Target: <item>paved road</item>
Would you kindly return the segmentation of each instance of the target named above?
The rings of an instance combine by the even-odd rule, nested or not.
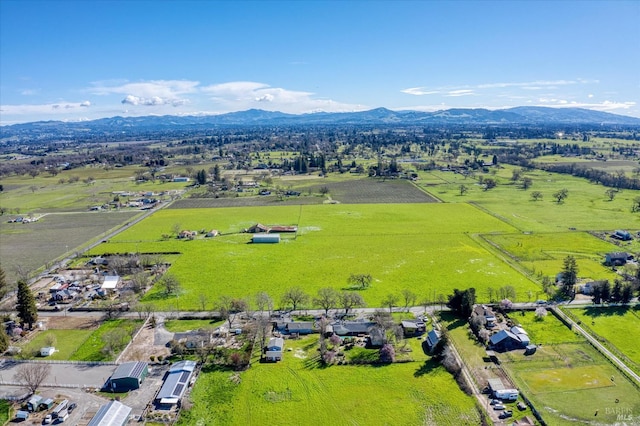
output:
[[[52,368],[41,386],[46,387],[67,386],[80,387],[102,387],[106,381],[116,369],[116,365],[84,363],[70,363],[59,362],[55,363],[47,363]],[[20,367],[25,364],[46,363],[45,361],[14,362],[7,360],[0,360],[0,384],[11,385],[17,384],[14,376]]]

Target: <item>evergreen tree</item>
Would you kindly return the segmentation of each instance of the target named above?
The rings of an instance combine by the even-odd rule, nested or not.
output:
[[[18,283],[17,304],[16,308],[21,321],[21,325],[28,324],[30,330],[38,318],[38,315],[34,297],[27,283],[23,280],[19,280]]]
[[[9,337],[6,333],[4,329],[4,327],[0,327],[0,354],[4,353],[8,348],[10,342]]]
[[[631,285],[627,284],[623,286],[621,298],[621,303],[622,303],[626,304],[630,302],[633,296],[633,291]]]
[[[602,284],[602,302],[609,302],[609,301],[611,297],[611,288],[610,284],[608,280],[605,280]]]
[[[567,256],[564,260],[563,264],[562,277],[564,289],[565,294],[569,295],[573,293],[573,289],[577,281],[577,277],[578,269],[576,261],[573,256]]]
[[[611,302],[616,303],[620,302],[622,298],[622,284],[620,280],[615,280],[613,288],[611,292]]]
[[[0,265],[0,298],[1,300],[8,291],[8,285],[6,281],[6,276],[3,268]]]

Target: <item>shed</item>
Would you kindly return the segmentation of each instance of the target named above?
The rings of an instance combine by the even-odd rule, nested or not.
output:
[[[190,383],[191,378],[196,366],[196,361],[185,360],[173,364],[166,375],[162,386],[155,399],[156,403],[164,405],[175,405],[181,399]]]
[[[16,412],[16,416],[15,418],[22,421],[27,420],[29,416],[29,411],[19,410]]]
[[[44,347],[40,349],[40,356],[45,357],[52,355],[55,353],[55,347]]]
[[[279,243],[280,241],[280,234],[254,234],[252,237],[252,243]]]
[[[101,289],[106,290],[115,290],[118,285],[120,282],[120,277],[116,275],[114,276],[105,276],[103,282],[101,286]]]
[[[29,400],[27,403],[28,412],[29,411],[33,412],[38,410],[41,402],[42,402],[43,398],[42,396],[38,395],[33,395]]]
[[[114,400],[106,404],[102,405],[90,421],[87,426],[123,426],[128,423],[130,412],[131,414],[132,409],[118,401]]]
[[[426,348],[429,353],[432,353],[440,340],[440,335],[437,330],[436,331],[435,329],[428,332],[425,341]]]
[[[41,409],[46,410],[51,409],[55,403],[53,399],[52,398],[49,398],[41,400],[40,405],[39,405]]]
[[[507,386],[505,386],[500,378],[492,378],[488,379],[488,385],[493,394],[497,391],[505,390]]]
[[[630,232],[623,230],[616,230],[613,235],[613,237],[619,239],[623,241],[627,241],[632,240],[632,236],[631,236]]]
[[[418,321],[402,320],[401,325],[402,329],[405,336],[412,336],[424,333],[426,329],[425,323],[422,321]]]
[[[537,346],[533,344],[530,344],[526,346],[525,351],[525,355],[531,355],[535,353],[537,349]]]
[[[107,382],[105,388],[111,391],[118,392],[126,392],[131,390],[138,389],[148,374],[148,365],[146,362],[134,361],[132,362],[127,362],[119,365]]]

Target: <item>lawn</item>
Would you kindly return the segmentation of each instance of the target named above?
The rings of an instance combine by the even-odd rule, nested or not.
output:
[[[169,331],[174,333],[179,332],[184,332],[193,330],[204,329],[212,329],[216,328],[225,323],[225,321],[201,320],[167,320],[163,323],[168,332]]]
[[[632,336],[640,336],[640,310],[637,308],[615,307],[589,307],[569,310],[582,322],[582,326],[589,329],[619,350],[634,363],[631,367],[640,372],[640,348],[636,339],[630,338]]]
[[[254,364],[245,372],[214,371],[202,372],[191,394],[194,406],[181,414],[179,425],[220,425],[276,423],[280,425],[295,425],[299,424],[318,425],[332,424],[339,425],[404,425],[427,424],[450,425],[477,425],[480,421],[473,399],[460,391],[450,374],[430,361],[377,366],[335,366],[319,368],[315,359],[317,337],[310,337],[297,341],[287,340],[285,346],[294,350],[285,352],[284,360],[276,364]]]
[[[10,405],[9,401],[3,400],[0,399],[0,425],[3,425],[9,421],[10,415],[11,403]]]
[[[244,208],[166,210],[159,212],[93,250],[94,254],[120,252],[180,252],[180,256],[169,270],[182,284],[183,291],[178,297],[164,298],[160,285],[146,295],[144,301],[152,302],[161,309],[199,309],[199,294],[206,294],[210,301],[224,294],[241,298],[266,290],[278,303],[281,293],[293,286],[299,286],[312,296],[322,287],[346,288],[350,274],[370,274],[373,278],[372,286],[361,293],[369,306],[379,306],[386,295],[408,288],[421,296],[451,293],[453,288],[466,288],[473,282],[481,299],[486,293],[485,288],[512,285],[521,293],[539,290],[538,286],[476,242],[469,234],[495,232],[512,232],[513,228],[469,205],[425,203],[421,204],[369,205],[323,205]],[[297,235],[283,235],[282,243],[269,245],[247,244],[251,235],[236,233],[258,222],[265,224],[298,224]],[[222,233],[220,237],[190,241],[171,239],[162,241],[162,233],[169,233],[176,222],[183,229],[218,229]]]
[[[521,379],[526,382],[530,390],[535,394],[551,392],[566,392],[570,391],[614,386],[616,384],[611,381],[605,370],[591,366],[537,370],[522,372],[520,375]]]
[[[69,360],[80,361],[113,361],[128,342],[123,340],[123,344],[119,351],[115,351],[114,353],[104,352],[105,342],[103,339],[105,335],[114,330],[122,329],[126,331],[126,335],[133,336],[137,330],[142,324],[143,320],[135,320],[118,319],[114,320],[105,321],[99,328],[92,332],[82,345],[70,356]]]
[[[574,332],[567,327],[550,312],[541,320],[537,319],[534,311],[522,311],[520,312],[513,312],[509,314],[509,318],[523,327],[527,332],[531,340],[531,344],[542,345],[550,345],[562,343],[575,343],[584,342],[585,340],[582,336]]]
[[[39,353],[40,348],[47,346],[49,341],[56,348],[56,352],[45,359],[50,360],[67,360],[71,359],[71,355],[79,349],[87,340],[93,332],[92,330],[72,330],[53,329],[39,332],[35,338],[23,347],[23,352],[28,353],[32,351]]]

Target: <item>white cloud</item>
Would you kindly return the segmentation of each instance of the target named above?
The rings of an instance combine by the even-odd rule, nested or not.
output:
[[[20,94],[24,96],[31,96],[35,95],[39,93],[39,89],[25,89],[21,91]]]
[[[85,101],[81,102],[64,102],[41,104],[4,105],[1,106],[2,115],[32,115],[43,114],[41,115],[53,114],[57,115],[69,113],[70,110],[76,110],[80,108],[86,108],[91,105],[89,101]]]
[[[425,95],[441,94],[445,93],[449,96],[463,96],[455,93],[465,91],[494,89],[507,88],[520,88],[526,90],[537,90],[553,88],[560,86],[583,84],[595,84],[600,82],[597,80],[593,80],[579,78],[574,80],[538,80],[527,82],[502,82],[488,83],[473,85],[465,85],[454,87],[436,87],[432,88],[424,87],[414,87],[401,90],[402,93],[414,95],[418,96]]]
[[[91,102],[89,101],[84,101],[79,104],[80,107],[89,107],[91,106]]]
[[[460,89],[458,90],[453,90],[448,92],[445,96],[454,97],[465,96],[474,95],[474,91],[469,89]]]
[[[120,102],[123,104],[136,105],[153,106],[166,105],[170,105],[175,107],[185,105],[189,103],[188,99],[167,98],[163,98],[158,96],[154,96],[149,98],[145,98],[132,95],[128,95]]]
[[[583,108],[601,111],[605,111],[628,110],[634,108],[638,103],[631,101],[624,102],[614,101],[604,101],[600,103],[590,103],[573,101],[569,101],[564,99],[548,98],[541,98],[537,100],[539,106],[563,107],[578,108]]]
[[[254,108],[258,108],[291,113],[304,113],[320,111],[335,112],[357,111],[367,109],[367,106],[342,103],[329,99],[316,98],[312,92],[298,91],[275,87],[263,83],[246,81],[237,81],[218,84],[202,87],[201,91],[206,94],[224,111],[234,111]]]

